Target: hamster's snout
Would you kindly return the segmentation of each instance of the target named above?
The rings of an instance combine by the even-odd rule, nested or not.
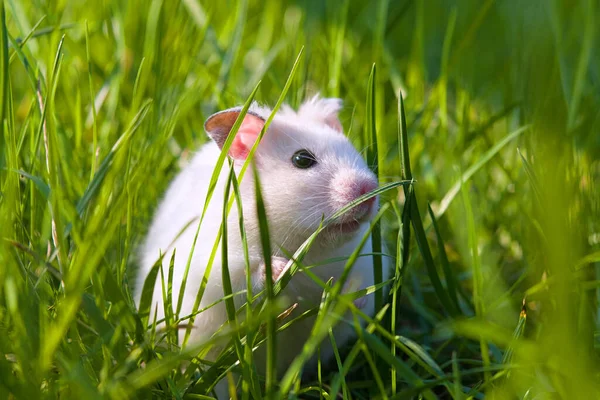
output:
[[[372,173],[365,173],[362,171],[340,171],[334,178],[331,183],[333,205],[335,209],[339,209],[345,206],[359,197],[376,189],[378,186],[376,178]],[[343,221],[358,221],[362,222],[368,219],[372,213],[378,197],[376,196],[364,201],[347,212],[340,218]]]
[[[364,195],[376,189],[377,187],[377,182],[374,180],[365,180],[360,183],[359,190],[360,196]],[[375,203],[377,195],[364,201],[363,204],[367,204],[371,205]]]
[[[362,221],[367,219],[371,214],[377,199],[377,195],[364,201],[360,204],[353,208],[350,212],[352,217],[357,220]],[[358,195],[354,198],[357,198],[374,190],[377,188],[377,183],[375,179],[370,179],[366,180],[363,180],[358,183]]]

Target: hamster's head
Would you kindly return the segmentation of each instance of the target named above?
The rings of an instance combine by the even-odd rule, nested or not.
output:
[[[318,228],[322,218],[328,218],[358,197],[374,190],[378,185],[376,177],[369,169],[361,156],[344,134],[338,115],[341,105],[340,99],[325,99],[315,96],[295,111],[285,106],[277,113],[260,143],[254,156],[258,171],[269,220],[269,228],[273,239],[281,246],[289,250],[301,243]],[[377,197],[373,197],[352,208],[334,220],[319,237],[320,244],[327,246],[338,245],[357,236],[373,217],[378,205]],[[270,110],[253,105],[245,117],[229,150],[229,155],[238,166],[243,163],[265,123]],[[208,119],[205,125],[208,134],[221,148],[239,113],[240,109],[232,109],[215,114]],[[252,185],[242,185],[243,197],[253,197]]]

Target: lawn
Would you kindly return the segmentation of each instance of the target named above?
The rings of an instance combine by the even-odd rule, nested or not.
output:
[[[53,398],[207,398],[215,376],[242,377],[239,398],[468,399],[600,399],[600,5],[595,0],[460,0],[340,1],[70,0],[1,0],[0,49],[0,398],[22,399]],[[211,343],[181,348],[169,333],[164,341],[147,304],[139,310],[133,299],[138,249],[165,188],[193,152],[208,140],[202,124],[215,111],[243,104],[251,97],[272,107],[282,100],[294,107],[316,92],[345,101],[340,119],[351,141],[364,153],[386,190],[381,194],[382,218],[374,230],[395,265],[391,285],[378,291],[379,313],[368,320],[357,341],[340,347],[332,364],[323,364],[315,377],[300,376],[305,354],[299,356],[283,377],[259,376],[236,356],[245,353],[246,339],[258,339],[265,330],[255,325],[235,336],[229,349],[209,367],[196,368]],[[326,337],[331,321],[326,319],[312,333]],[[330,307],[338,296],[323,296]],[[267,328],[266,342],[277,339]],[[273,313],[260,313],[266,322]]]

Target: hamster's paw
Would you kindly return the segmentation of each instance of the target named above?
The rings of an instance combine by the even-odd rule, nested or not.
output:
[[[284,270],[289,260],[283,257],[272,257],[272,275],[273,281],[275,281],[280,277]]]
[[[271,258],[272,280],[275,281],[279,278],[286,266],[289,260],[283,257],[274,256]],[[261,264],[261,268],[264,277],[266,278],[266,267],[264,261]]]

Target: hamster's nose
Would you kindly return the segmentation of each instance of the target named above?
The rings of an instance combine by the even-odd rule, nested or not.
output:
[[[359,188],[359,196],[361,196],[374,190],[377,188],[377,183],[373,180],[366,180],[362,182],[361,181]],[[376,198],[376,196],[374,196],[363,202],[363,204],[366,204],[370,206],[375,202]]]
[[[356,220],[363,220],[367,218],[371,214],[373,209],[376,202],[376,195],[364,201],[354,208],[352,215]],[[358,182],[356,196],[357,197],[364,195],[373,191],[378,187],[376,180],[372,179],[365,179]]]
[[[376,189],[378,186],[377,180],[374,175],[349,169],[345,169],[338,172],[331,181],[331,197],[333,209],[339,209],[354,201],[359,197]],[[342,219],[363,220],[370,216],[372,210],[376,207],[377,199],[375,196],[356,205],[344,215]]]

